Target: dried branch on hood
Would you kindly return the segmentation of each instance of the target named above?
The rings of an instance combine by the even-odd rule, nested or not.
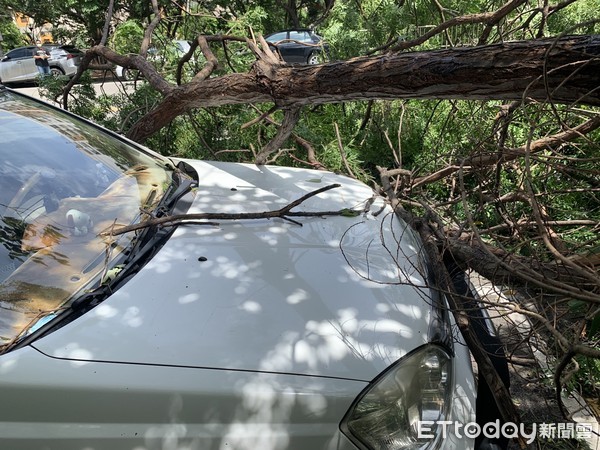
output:
[[[340,184],[332,184],[311,192],[277,210],[269,211],[242,213],[205,213],[172,215],[156,218],[151,218],[140,223],[109,230],[103,233],[106,235],[113,236],[153,226],[176,226],[188,224],[205,225],[218,225],[214,222],[198,222],[202,221],[227,220],[241,220],[264,219],[280,218],[301,225],[296,221],[289,218],[292,217],[311,217],[334,216],[358,216],[363,211],[356,211],[349,209],[345,209],[334,211],[318,211],[296,212],[291,210],[304,202],[308,199],[326,191],[340,187]]]

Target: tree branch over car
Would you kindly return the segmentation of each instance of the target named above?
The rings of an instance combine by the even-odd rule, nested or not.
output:
[[[202,77],[181,86],[170,85],[157,75],[153,67],[139,56],[122,57],[101,46],[93,48],[89,51],[121,65],[138,68],[153,86],[165,95],[163,101],[129,131],[128,136],[137,141],[141,141],[168,124],[177,116],[192,109],[239,104],[273,103],[282,108],[356,100],[416,98],[421,99],[520,100],[600,105],[600,95],[596,75],[600,70],[600,37],[583,36],[516,42],[477,47],[367,57],[315,66],[291,67],[261,56],[262,52],[257,52],[260,58],[248,73],[227,75],[210,78]]]

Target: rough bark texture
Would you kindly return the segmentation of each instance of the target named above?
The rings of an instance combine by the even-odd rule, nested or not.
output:
[[[465,270],[471,267],[477,268],[478,273],[500,286],[508,285],[526,289],[530,291],[539,291],[545,288],[549,288],[554,283],[575,284],[579,289],[579,293],[584,300],[589,300],[587,293],[593,290],[595,286],[588,280],[558,261],[545,263],[514,255],[491,246],[486,246],[480,241],[467,234],[457,238],[450,238],[446,240],[447,249],[462,266]],[[532,272],[528,275],[524,268],[530,268]]]
[[[529,99],[567,103],[575,102],[600,106],[600,94],[598,74],[600,70],[600,36],[573,36],[556,39],[546,39],[510,42],[471,48],[454,48],[434,51],[402,53],[373,57],[366,57],[314,66],[275,65],[259,60],[249,73],[229,75],[188,84],[163,91],[165,95],[163,103],[130,130],[129,137],[141,142],[184,111],[194,108],[238,104],[273,102],[279,107],[288,109],[308,104],[331,103],[356,100],[413,98],[418,99],[521,100]]]

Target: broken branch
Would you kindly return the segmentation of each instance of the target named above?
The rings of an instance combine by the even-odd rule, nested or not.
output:
[[[101,235],[106,236],[113,236],[153,226],[175,226],[191,223],[205,225],[215,225],[215,222],[197,222],[200,220],[241,220],[271,218],[281,218],[287,220],[289,216],[294,217],[344,216],[355,216],[361,212],[348,209],[344,209],[333,211],[295,212],[291,211],[294,207],[298,206],[308,199],[321,193],[342,186],[339,184],[332,184],[310,192],[296,200],[281,208],[273,211],[254,212],[244,213],[213,213],[179,214],[149,219],[142,222],[103,232]]]

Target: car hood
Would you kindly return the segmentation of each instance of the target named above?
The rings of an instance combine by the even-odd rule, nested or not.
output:
[[[336,183],[341,186],[309,198],[292,211],[335,211],[345,208],[363,211],[357,216],[294,217],[294,222],[281,219],[217,220],[218,225],[181,225],[142,270],[104,302],[75,321],[31,344],[50,356],[72,360],[165,365],[296,374],[362,380],[370,380],[403,355],[426,342],[431,313],[429,297],[423,278],[423,263],[418,244],[411,231],[362,183],[327,172],[237,164],[187,161],[198,171],[199,185],[190,212],[238,213],[276,210],[321,187]]]

